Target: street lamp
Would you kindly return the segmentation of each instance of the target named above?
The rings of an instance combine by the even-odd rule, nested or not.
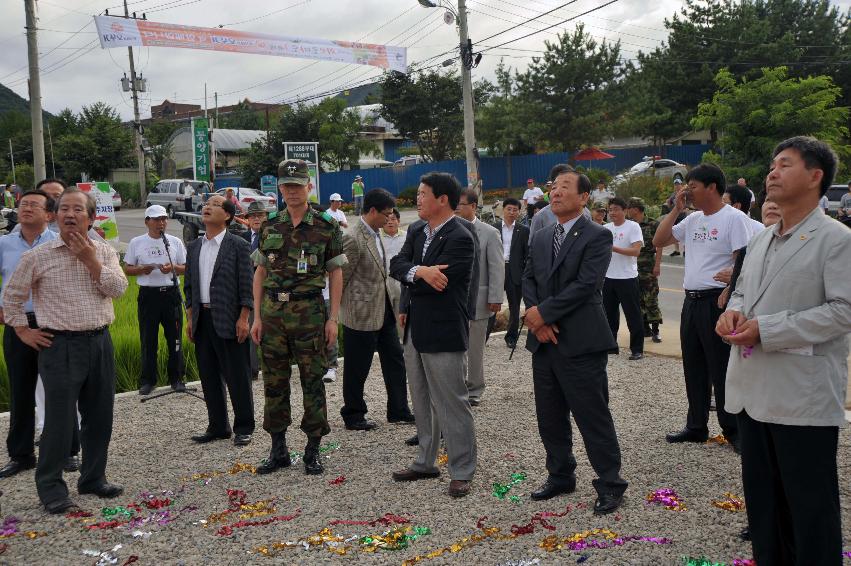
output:
[[[427,8],[443,7],[457,19],[460,39],[460,52],[463,106],[465,153],[467,169],[467,187],[476,189],[479,194],[479,200],[481,203],[481,192],[474,129],[474,121],[471,70],[481,60],[481,53],[474,57],[472,53],[472,45],[468,35],[466,0],[458,0],[458,7],[457,12],[449,5],[440,0],[417,0],[420,5]],[[448,60],[442,64],[447,67]],[[449,17],[446,23],[450,23]]]

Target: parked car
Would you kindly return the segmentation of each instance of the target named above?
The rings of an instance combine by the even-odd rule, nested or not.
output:
[[[163,206],[167,210],[169,217],[174,218],[174,212],[186,210],[185,200],[190,188],[192,193],[192,210],[200,210],[203,194],[210,192],[210,186],[207,182],[184,179],[162,179],[150,191],[147,196],[145,206],[147,207],[156,204]]]
[[[684,180],[688,170],[685,165],[670,159],[664,159],[657,156],[646,156],[643,160],[630,168],[627,172],[615,176],[612,183],[616,185],[625,181],[630,178],[638,176],[654,176],[658,178],[665,178],[673,180],[677,179]]]
[[[122,206],[122,198],[120,194],[114,188],[110,186],[110,192],[112,200],[113,207],[115,211],[119,211]]]
[[[263,193],[253,188],[241,187],[227,187],[217,190],[215,194],[223,196],[229,188],[233,190],[241,207],[243,212],[247,210],[251,202],[260,201],[269,212],[277,210],[277,198]]]
[[[834,217],[837,217],[840,206],[841,199],[844,194],[848,193],[848,184],[834,184],[829,187],[826,194],[829,202],[829,214]]]
[[[420,155],[409,155],[396,160],[393,164],[395,166],[405,166],[417,164],[425,162],[425,159]]]

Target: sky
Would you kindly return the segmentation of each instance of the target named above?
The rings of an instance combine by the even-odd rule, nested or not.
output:
[[[443,23],[444,10],[424,8],[412,0],[128,0],[129,9],[156,22],[338,40],[407,46],[408,63],[436,64],[452,56],[448,54],[431,59],[459,45],[456,26]],[[245,98],[258,102],[291,103],[359,84],[381,75],[381,69],[367,66],[248,54],[212,53],[195,50],[152,47],[134,49],[136,68],[147,80],[148,91],[140,94],[140,115],[150,117],[150,106],[166,100],[203,105],[206,82],[208,107],[213,109],[215,92],[220,106],[234,104]],[[476,52],[551,26],[556,26],[498,49],[487,50],[472,77],[493,79],[500,59],[510,67],[523,69],[559,31],[572,31],[580,21],[597,40],[621,41],[623,59],[634,59],[639,51],[650,51],[667,37],[663,22],[681,9],[684,0],[620,0],[599,9],[610,0],[467,0],[470,35]],[[124,14],[119,0],[38,0],[39,44],[43,108],[54,114],[67,107],[77,112],[84,106],[100,100],[116,108],[124,120],[132,120],[132,98],[121,90],[119,79],[130,70],[127,49],[100,49],[92,16],[109,9],[110,14]],[[0,21],[6,23],[0,45],[0,82],[27,99],[27,54],[24,1],[0,1]],[[850,0],[839,3],[847,9]],[[551,11],[530,22],[526,20]],[[578,15],[599,8],[586,16]],[[524,21],[523,25],[502,33]]]

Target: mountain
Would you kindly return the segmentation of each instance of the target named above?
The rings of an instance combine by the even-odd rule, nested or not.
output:
[[[18,111],[29,115],[29,102],[4,85],[0,84],[0,115],[10,111]],[[45,111],[43,115],[45,119],[53,116]]]

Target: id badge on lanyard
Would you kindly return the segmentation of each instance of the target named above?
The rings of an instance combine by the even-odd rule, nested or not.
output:
[[[302,249],[297,263],[297,274],[304,274],[308,273],[308,263],[305,257],[304,249]]]

